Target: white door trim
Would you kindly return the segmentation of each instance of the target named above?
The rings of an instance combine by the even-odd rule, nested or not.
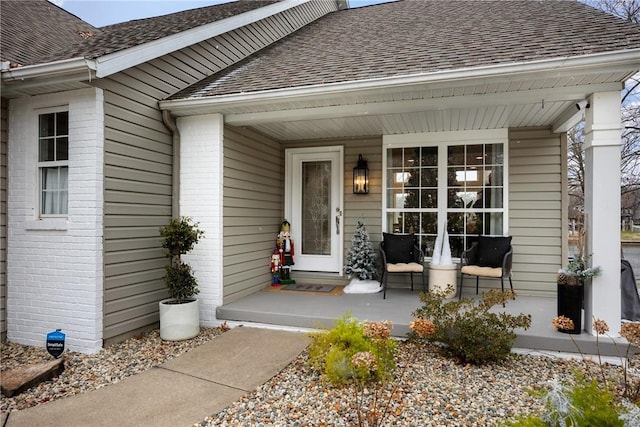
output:
[[[343,237],[344,222],[342,214],[343,210],[344,186],[343,180],[344,174],[344,146],[324,146],[321,147],[293,148],[285,150],[285,218],[291,222],[292,234],[296,250],[295,254],[296,264],[291,267],[295,270],[329,272],[343,274]],[[303,261],[302,248],[299,240],[300,232],[300,224],[295,224],[292,220],[294,216],[294,208],[299,207],[301,202],[298,195],[294,194],[296,191],[294,183],[295,168],[300,166],[299,160],[301,156],[308,156],[314,160],[337,160],[332,173],[332,186],[335,190],[331,208],[332,216],[336,216],[336,209],[339,209],[339,224],[331,224],[332,236],[332,252],[333,266],[328,268],[308,268]]]

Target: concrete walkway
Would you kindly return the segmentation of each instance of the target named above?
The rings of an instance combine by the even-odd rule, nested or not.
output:
[[[160,366],[127,378],[120,382],[102,388],[35,407],[2,415],[7,418],[6,427],[39,426],[93,426],[137,426],[190,426],[219,411],[268,380],[289,364],[309,343],[309,338],[302,333],[244,327],[236,327],[206,343]]]

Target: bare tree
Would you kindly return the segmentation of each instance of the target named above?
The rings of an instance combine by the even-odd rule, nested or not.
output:
[[[583,133],[584,123],[582,122],[570,130],[567,135],[568,155],[568,183],[569,205],[569,218],[572,219],[578,218],[584,204],[585,176],[585,167],[583,147],[584,136]]]
[[[584,1],[584,3],[594,6],[608,13],[626,20],[633,23],[640,23],[640,0],[590,0],[588,1]]]
[[[621,193],[622,211],[628,213],[635,219],[640,215],[640,74],[636,74],[627,81],[621,97],[621,113],[623,128],[621,137],[622,141],[621,158]],[[569,218],[576,218],[581,210],[584,203],[584,154],[582,150],[584,124],[582,122],[568,133],[568,154],[569,208]],[[632,23],[640,24],[640,0],[584,0],[583,2]]]

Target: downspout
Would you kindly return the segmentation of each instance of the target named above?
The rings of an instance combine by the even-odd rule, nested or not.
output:
[[[172,148],[173,152],[172,167],[172,218],[180,218],[179,206],[180,186],[180,134],[174,116],[173,118],[168,110],[162,110],[162,117],[164,125],[172,132]]]

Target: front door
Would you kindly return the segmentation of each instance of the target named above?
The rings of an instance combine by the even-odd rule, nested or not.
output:
[[[343,146],[330,147],[286,149],[285,214],[291,225],[291,235],[294,241],[295,255],[295,264],[292,268],[296,270],[342,273],[342,243],[343,155]]]

